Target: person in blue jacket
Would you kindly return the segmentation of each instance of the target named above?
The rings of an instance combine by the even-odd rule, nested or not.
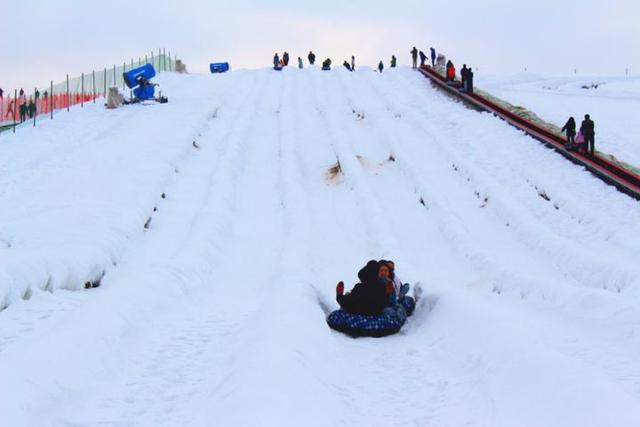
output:
[[[432,63],[432,67],[435,67],[436,56],[436,52],[434,48],[432,47],[430,47],[430,55]]]
[[[274,68],[276,68],[280,67],[280,59],[278,53],[275,53],[273,58],[273,62]]]

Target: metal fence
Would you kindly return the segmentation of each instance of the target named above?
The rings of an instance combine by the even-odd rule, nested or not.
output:
[[[155,52],[117,64],[83,73],[79,76],[71,78],[67,75],[65,81],[55,84],[51,80],[47,87],[37,87],[29,88],[30,92],[20,89],[14,89],[13,93],[3,93],[0,97],[0,132],[12,129],[14,133],[18,126],[30,125],[35,126],[42,119],[53,119],[56,112],[62,110],[70,111],[70,107],[79,104],[81,108],[86,103],[102,102],[109,87],[118,87],[125,91],[126,87],[122,74],[132,69],[148,63],[152,64],[158,73],[166,71],[175,71],[175,55],[173,56],[164,49],[160,49]]]

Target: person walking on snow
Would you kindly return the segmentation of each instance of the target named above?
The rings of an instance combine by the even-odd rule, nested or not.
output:
[[[567,144],[575,144],[576,127],[576,123],[574,117],[570,117],[565,124],[561,130],[561,132],[565,132],[566,130]]]
[[[594,144],[595,134],[595,126],[594,122],[590,119],[590,115],[586,114],[584,119],[581,124],[580,130],[584,136],[585,140],[585,147],[587,153],[593,155],[594,153],[594,148],[595,142]]]
[[[417,59],[418,51],[416,47],[414,46],[411,51],[412,61],[412,68],[415,69],[417,68]]]
[[[463,66],[460,71],[462,88],[465,90],[466,90],[465,82],[466,80],[466,74],[468,70],[466,64],[463,64]]]
[[[355,71],[355,58],[352,54],[351,61],[351,71]]]
[[[378,69],[380,73],[382,73],[384,68],[384,66],[382,60],[381,60],[378,65]]]
[[[392,55],[391,61],[390,62],[390,66],[391,68],[395,68],[397,64],[397,57],[396,59],[395,55]]]
[[[430,47],[430,54],[432,65],[432,67],[435,67],[436,56],[436,52],[434,48],[432,47]]]
[[[473,69],[469,67],[467,70],[466,75],[466,87],[465,89],[467,93],[472,94],[473,92],[473,80],[474,74],[472,70]]]
[[[424,52],[420,50],[419,53],[420,61],[420,65],[421,67],[425,65],[425,62],[427,58]]]
[[[303,61],[299,56],[298,58],[298,67],[299,69],[303,69]]]
[[[33,118],[36,112],[36,106],[33,100],[34,99],[30,99],[27,108],[29,118]]]
[[[308,60],[310,64],[310,65],[314,65],[315,60],[316,56],[315,55],[311,50],[308,55]]]

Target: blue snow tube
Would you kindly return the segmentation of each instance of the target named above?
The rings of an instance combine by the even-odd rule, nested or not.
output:
[[[327,318],[328,325],[333,329],[355,337],[365,336],[372,337],[381,337],[397,333],[405,323],[407,317],[403,307],[394,308],[388,307],[381,315],[366,315],[349,313],[341,309],[331,312]]]
[[[229,64],[228,62],[225,62],[221,63],[211,63],[210,65],[210,69],[211,73],[223,73],[227,71],[229,71]]]
[[[138,85],[138,78],[143,77],[148,81],[156,75],[154,67],[150,64],[146,64],[142,66],[131,70],[127,72],[123,73],[123,77],[126,84],[128,88],[132,89]]]

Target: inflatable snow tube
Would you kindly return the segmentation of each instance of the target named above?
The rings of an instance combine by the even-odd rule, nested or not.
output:
[[[405,310],[407,316],[411,316],[415,309],[416,304],[414,298],[408,296],[404,296],[400,301],[399,303]]]
[[[363,336],[372,337],[381,337],[393,334],[398,332],[404,324],[406,320],[406,313],[403,307],[399,306],[396,308],[386,308],[383,314],[370,316],[370,315],[355,314],[349,313],[341,309],[331,312],[327,318],[328,325],[333,329],[355,337]]]

